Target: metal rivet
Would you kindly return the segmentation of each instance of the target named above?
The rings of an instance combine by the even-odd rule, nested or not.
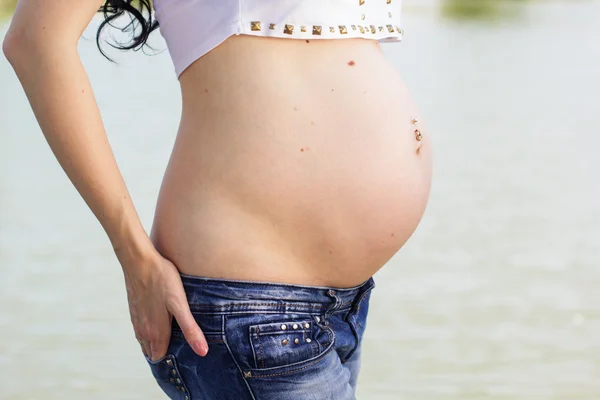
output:
[[[247,378],[251,378],[252,376],[252,372],[250,371],[245,371],[244,373],[244,377]]]
[[[189,400],[189,398],[186,394],[185,399],[185,400]]]
[[[183,386],[179,389],[183,392],[187,391],[186,390]]]
[[[259,21],[251,21],[251,30],[254,31],[260,31],[262,27],[261,22]]]
[[[287,328],[288,327],[284,324],[281,325],[281,330],[286,330]]]
[[[284,34],[288,34],[291,35],[293,33],[294,25],[286,24],[284,27]]]
[[[176,381],[177,383],[181,383],[181,379],[177,378]]]
[[[333,295],[332,296],[336,294],[337,293],[333,290],[331,289],[328,291],[329,295]]]
[[[322,26],[318,26],[317,25],[313,26],[312,34],[315,35],[321,35],[322,31]]]
[[[309,329],[310,328],[310,324],[309,323],[305,323],[304,326],[304,328]]]
[[[315,317],[315,318],[317,322],[320,322],[321,320],[322,319],[318,316]]]
[[[292,328],[293,326],[293,329],[297,330],[295,329],[298,329],[299,326],[297,325],[299,324],[293,324]]]
[[[299,344],[299,340],[297,337],[294,341],[295,344]]]
[[[175,383],[175,380],[172,378],[171,378],[168,380],[172,383]]]
[[[276,25],[275,23],[271,23],[269,26],[270,31],[271,30],[274,30],[276,26]]]
[[[341,35],[342,34],[347,34],[347,29],[345,25],[340,25],[339,27]]]
[[[288,344],[288,340],[287,339],[283,339],[282,341],[282,345],[287,345]]]
[[[176,370],[174,369],[172,369],[171,372],[173,376],[176,376],[177,374]]]
[[[168,359],[167,358],[166,363],[168,366],[172,366],[173,365],[173,361],[170,359]]]
[[[309,343],[312,341],[310,338],[306,338],[306,342]]]

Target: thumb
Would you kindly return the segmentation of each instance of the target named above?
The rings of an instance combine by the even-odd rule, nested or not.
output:
[[[208,345],[204,335],[191,312],[188,304],[185,300],[179,301],[174,306],[171,312],[179,325],[184,335],[186,340],[190,345],[194,351],[196,353],[201,356],[205,356],[208,351]]]

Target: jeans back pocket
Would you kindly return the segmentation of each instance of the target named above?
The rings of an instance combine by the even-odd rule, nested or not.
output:
[[[322,351],[320,342],[315,339],[315,330],[314,321],[307,319],[298,319],[298,320],[275,322],[253,325],[249,326],[250,332],[250,342],[254,357],[255,368],[262,369],[289,365],[316,357]]]

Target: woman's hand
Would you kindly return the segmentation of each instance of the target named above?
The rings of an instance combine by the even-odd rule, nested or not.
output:
[[[143,265],[123,265],[124,273],[131,319],[136,337],[141,344],[143,353],[155,362],[166,354],[170,339],[172,317],[174,317],[181,328],[186,339],[192,348],[198,355],[203,356],[208,352],[208,346],[205,338],[200,328],[192,315],[178,270],[172,263],[155,252],[148,260],[141,263]],[[127,264],[128,262],[120,260],[122,264]]]

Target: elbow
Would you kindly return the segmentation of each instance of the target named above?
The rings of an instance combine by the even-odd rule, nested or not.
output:
[[[12,64],[14,59],[17,46],[16,39],[13,37],[16,36],[9,31],[6,35],[2,43],[2,49],[3,53],[8,61]]]
[[[9,29],[2,43],[2,50],[6,58],[12,66],[15,69],[22,59],[28,57],[26,53],[28,51],[33,47],[31,43],[25,43],[26,39],[21,35],[17,32]]]

